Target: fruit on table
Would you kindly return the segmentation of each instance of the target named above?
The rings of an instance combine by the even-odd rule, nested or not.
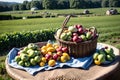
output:
[[[40,51],[38,46],[32,43],[29,43],[31,44],[27,44],[29,45],[23,48],[23,49],[19,51],[14,60],[18,63],[16,64],[20,64],[19,65],[27,67],[36,65],[41,61],[42,55]]]
[[[115,58],[114,50],[111,48],[107,46],[106,48],[106,46],[104,47],[99,50],[97,51],[99,52],[94,53],[93,57],[94,61],[95,64],[99,65],[105,63],[107,61],[112,62]]]
[[[40,68],[41,67],[45,66],[45,62],[41,61],[39,64]]]
[[[52,59],[48,61],[48,65],[52,67],[55,66],[56,62],[54,59]]]
[[[53,43],[55,44],[48,43],[42,47],[41,48],[41,52],[43,55],[40,62],[39,63],[40,66],[44,66],[42,65],[44,61],[44,64],[47,64],[52,67],[53,66],[55,66],[57,61],[64,62],[68,61],[69,59],[70,61],[70,57],[68,53],[66,52],[68,52],[68,48],[66,47],[58,46],[60,45]],[[42,50],[47,50],[45,52],[47,53],[42,52]],[[47,49],[52,49],[50,51]],[[54,50],[53,51],[53,49],[54,49]]]

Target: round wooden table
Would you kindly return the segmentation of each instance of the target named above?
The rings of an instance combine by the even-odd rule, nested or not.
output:
[[[38,72],[37,74],[33,76],[31,75],[27,72],[26,71],[14,68],[13,68],[8,65],[7,58],[6,59],[5,66],[6,64],[6,69],[8,73],[13,79],[18,80],[101,80],[113,73],[118,67],[120,61],[120,57],[119,50],[113,46],[107,44],[99,43],[97,43],[104,46],[108,46],[114,49],[114,54],[115,52],[116,57],[115,61],[110,64],[106,65],[99,66],[92,64],[88,70],[86,70],[75,68],[58,68],[53,70],[45,71]],[[37,44],[40,46],[41,42],[39,43],[35,43]],[[42,44],[46,44],[44,43],[43,43]]]

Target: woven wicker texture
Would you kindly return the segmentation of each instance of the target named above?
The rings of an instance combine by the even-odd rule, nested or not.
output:
[[[90,66],[91,67],[87,70],[85,70],[77,68],[60,68],[48,71],[45,71],[39,72],[35,75],[33,76],[28,73],[25,71],[13,68],[8,65],[7,60],[6,58],[5,66],[6,64],[6,69],[9,75],[16,80],[94,80],[98,79],[96,80],[101,80],[114,72],[117,68],[119,64],[120,60],[119,50],[116,48],[112,46],[106,44],[98,43],[104,46],[108,46],[113,48],[116,56],[116,60],[111,64],[103,66],[98,66],[94,65]],[[42,45],[47,44],[43,42],[41,43],[35,43],[37,44],[41,47]]]

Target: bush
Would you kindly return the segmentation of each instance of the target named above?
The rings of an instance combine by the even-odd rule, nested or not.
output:
[[[0,20],[11,20],[12,19],[11,15],[0,15]]]
[[[1,34],[0,39],[0,51],[2,51],[2,52],[6,50],[9,50],[14,47],[22,47],[28,44],[28,43],[32,43],[44,41],[48,41],[50,38],[50,40],[54,40],[54,34],[56,30],[57,29],[52,29],[54,30],[38,30],[34,31],[22,32],[17,32],[9,33]]]

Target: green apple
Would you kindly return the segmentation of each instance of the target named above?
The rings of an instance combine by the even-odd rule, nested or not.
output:
[[[97,59],[97,58],[99,54],[99,53],[96,52],[95,54],[94,52],[93,59]]]
[[[67,41],[71,41],[72,37],[71,36],[67,36],[67,40],[66,38]]]
[[[32,58],[31,57],[30,62],[32,65],[36,65],[36,61]]]
[[[34,59],[37,63],[41,61],[41,60],[40,56],[35,56]]]
[[[26,61],[28,61],[29,58],[27,54],[23,54],[22,56],[21,54],[21,60]]]
[[[66,40],[67,38],[67,34],[66,33],[62,33],[60,37],[62,40]]]
[[[86,38],[89,39],[91,39],[92,35],[91,32],[87,32],[86,34]]]
[[[114,59],[115,57],[115,56],[113,48],[110,48],[110,57],[111,55]]]
[[[77,28],[73,26],[71,26],[67,29],[72,32],[77,32]]]
[[[36,50],[34,52],[35,56],[36,56],[40,55],[40,51]]]
[[[35,54],[34,50],[31,50],[28,54],[29,57],[34,57],[35,55]]]
[[[99,54],[98,56],[98,60],[101,62],[103,62],[103,60],[105,57],[105,55],[103,54]]]
[[[56,36],[59,37],[60,33],[61,33],[62,29],[58,29],[56,33]]]
[[[86,42],[86,36],[84,35],[80,35],[80,36],[84,42],[85,40]]]
[[[29,49],[33,49],[34,50],[38,48],[38,46],[33,43],[29,43],[28,46]]]
[[[29,49],[28,47],[24,47],[23,51],[24,51],[26,54]]]
[[[108,61],[112,61],[114,59],[109,55],[106,56],[106,57]]]
[[[111,48],[107,48],[109,49],[105,49],[105,52],[112,57],[115,58],[114,50]]]
[[[24,66],[24,61],[19,61],[19,63],[18,64],[22,66]]]
[[[70,31],[68,31],[67,34],[67,36],[72,36],[72,32]]]
[[[110,49],[104,49],[107,54],[110,54]]]
[[[18,63],[21,59],[21,57],[20,56],[16,56],[15,59],[16,62]]]
[[[27,61],[26,63],[25,61],[25,66],[28,67],[31,65],[29,61]]]

